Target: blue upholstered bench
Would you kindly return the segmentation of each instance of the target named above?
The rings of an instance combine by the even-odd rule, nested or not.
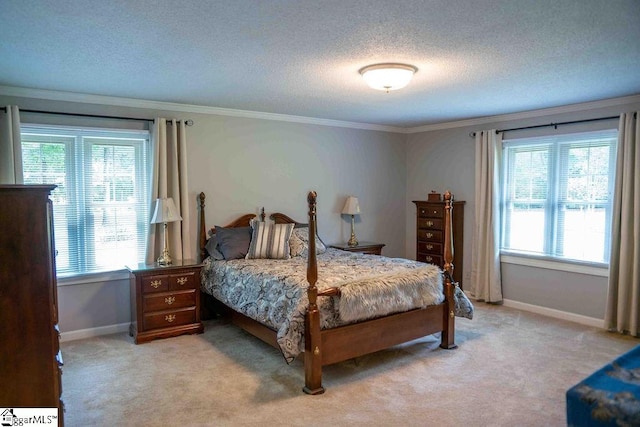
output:
[[[619,357],[591,375],[567,391],[566,395],[567,407],[567,425],[572,426],[608,427],[627,426],[640,426],[640,346],[637,347]]]

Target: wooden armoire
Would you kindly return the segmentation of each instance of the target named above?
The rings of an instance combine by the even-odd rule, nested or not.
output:
[[[62,359],[59,347],[58,312],[52,201],[48,198],[55,185],[0,185],[0,312],[2,319],[0,323],[0,375],[3,385],[0,389],[0,407],[58,407],[58,424],[63,426],[63,403],[61,399],[61,371]]]

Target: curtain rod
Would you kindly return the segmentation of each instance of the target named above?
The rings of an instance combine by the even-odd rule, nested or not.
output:
[[[68,116],[85,117],[92,118],[113,119],[122,120],[139,121],[152,122],[156,119],[139,118],[129,117],[100,115],[88,114],[77,113],[55,112],[39,110],[20,109],[20,112],[31,113],[44,114],[59,115]],[[192,126],[194,122],[190,119],[184,121],[185,125]],[[5,112],[7,111],[7,107],[0,107]],[[182,120],[177,120],[175,121],[179,122]]]
[[[592,122],[606,120],[619,119],[619,115],[615,116],[612,116],[597,118],[571,121],[545,124],[505,129],[495,130],[496,134],[509,131],[514,131],[530,129],[546,127],[550,127],[553,126],[556,130],[558,126],[563,125],[582,123]],[[477,132],[472,132],[468,135],[471,137],[475,137]]]

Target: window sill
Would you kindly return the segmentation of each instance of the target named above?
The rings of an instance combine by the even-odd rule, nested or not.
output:
[[[111,281],[124,280],[129,278],[128,270],[124,269],[122,270],[111,271],[92,273],[82,274],[64,277],[57,277],[57,286],[64,286],[79,285],[95,283],[102,283]]]
[[[608,264],[582,262],[576,261],[561,260],[554,258],[510,252],[501,252],[500,261],[503,263],[528,266],[533,267],[554,270],[577,273],[595,276],[608,277],[609,271]]]

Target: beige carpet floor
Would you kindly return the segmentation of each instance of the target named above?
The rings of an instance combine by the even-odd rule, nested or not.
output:
[[[292,425],[325,426],[329,425],[410,426],[565,426],[565,393],[567,389],[617,356],[640,344],[640,340],[509,308],[478,303],[474,320],[457,320],[457,350],[438,349],[439,340],[431,336],[378,353],[326,367],[323,381],[326,391],[324,395],[308,396],[300,391],[304,381],[302,362],[298,361],[288,366],[278,351],[222,320],[206,321],[204,334],[177,337],[135,346],[126,333],[62,343],[65,364],[63,378],[63,396],[66,406],[66,426],[210,426]]]

